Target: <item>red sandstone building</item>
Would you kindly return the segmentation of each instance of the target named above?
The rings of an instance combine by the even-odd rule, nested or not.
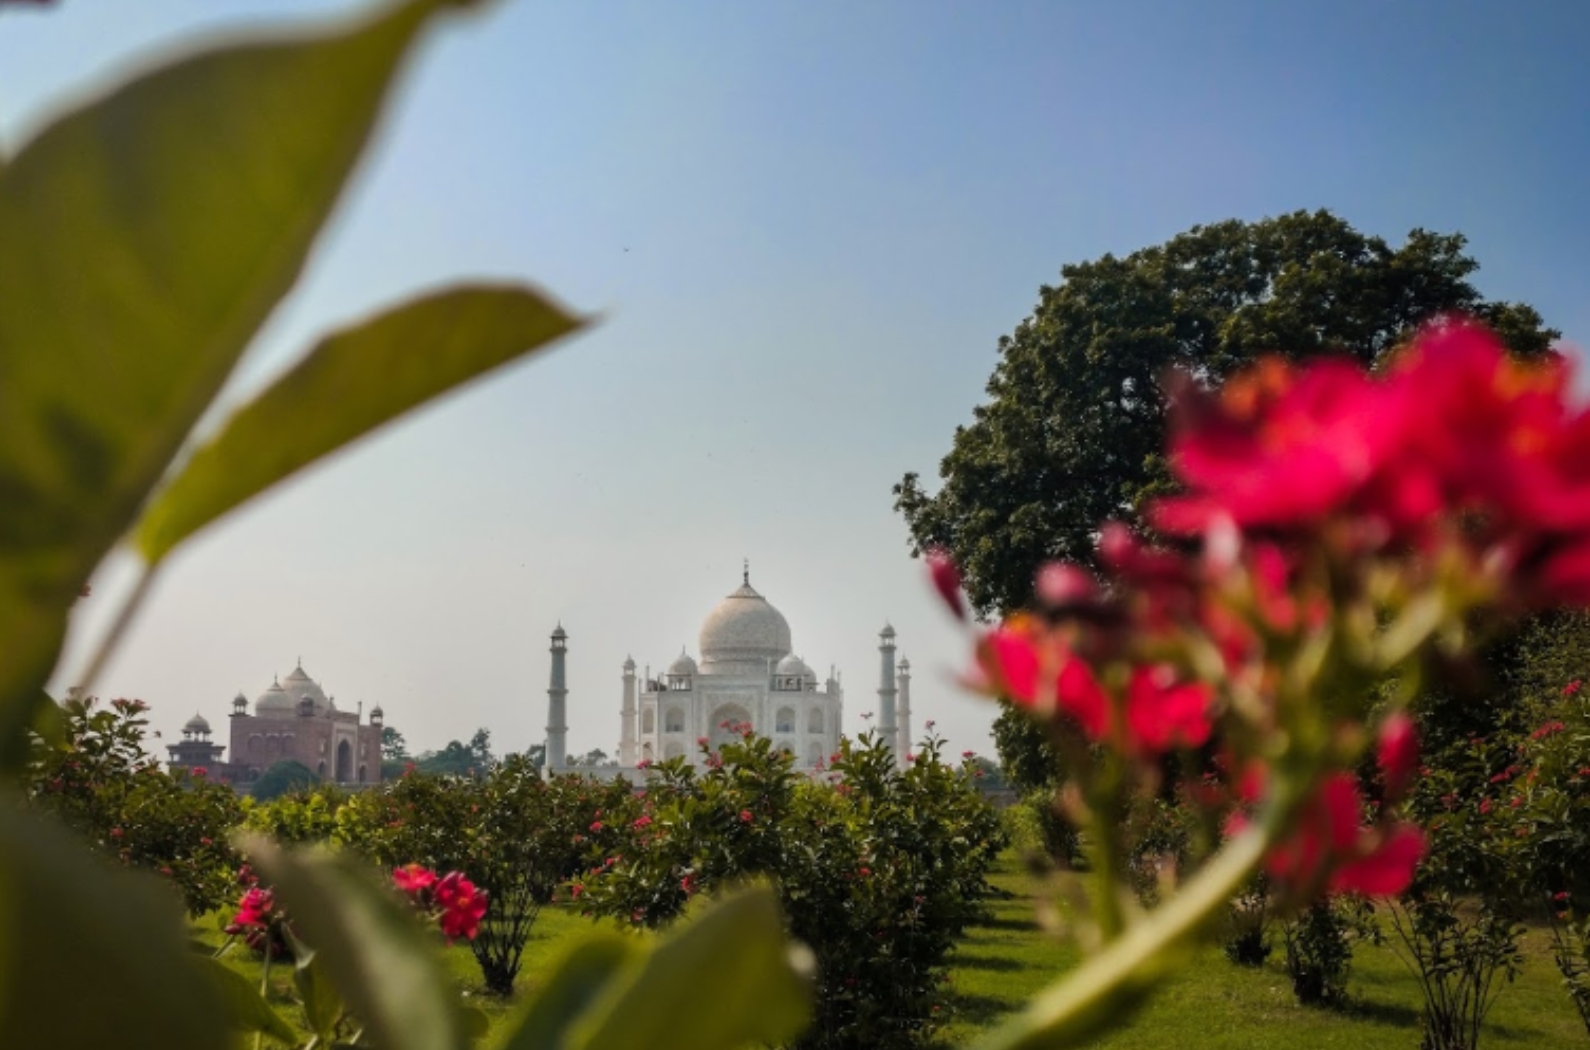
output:
[[[233,701],[230,722],[230,759],[222,760],[223,745],[212,742],[209,722],[197,713],[183,728],[183,741],[168,746],[170,768],[205,767],[210,775],[244,789],[277,762],[295,761],[315,772],[320,779],[351,787],[380,783],[383,713],[379,705],[371,710],[368,722],[363,721],[361,710],[341,711],[319,684],[309,677],[300,664],[285,679],[277,680],[255,699],[251,715],[247,698],[240,693]]]

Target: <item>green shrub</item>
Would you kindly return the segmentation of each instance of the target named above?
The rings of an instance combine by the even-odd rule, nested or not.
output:
[[[552,900],[557,889],[583,869],[588,851],[604,839],[590,829],[601,822],[598,813],[627,802],[631,789],[624,782],[602,783],[573,775],[545,780],[524,756],[514,754],[481,778],[410,774],[381,790],[362,793],[349,799],[337,813],[338,838],[388,868],[416,864],[439,871],[460,871],[488,895],[488,911],[471,946],[489,992],[507,996],[521,967],[522,954],[541,908]]]
[[[760,875],[773,879],[793,934],[813,949],[818,969],[817,1021],[798,1045],[809,1048],[923,1046],[943,1019],[945,960],[957,937],[979,915],[993,858],[1006,841],[998,816],[976,791],[968,771],[941,762],[939,741],[929,738],[902,771],[880,739],[869,733],[857,744],[845,741],[826,781],[813,781],[793,773],[791,756],[764,739],[748,737],[709,755],[709,768],[699,775],[681,760],[662,763],[625,809],[604,814],[604,825],[618,823],[628,838],[573,889],[589,911],[635,925],[659,926],[677,917],[696,894],[730,882]]]
[[[153,870],[176,885],[190,914],[197,916],[230,903],[235,896],[235,873],[241,862],[230,844],[230,834],[241,821],[242,809],[232,788],[210,780],[202,768],[168,774],[142,749],[147,705],[138,700],[118,699],[101,709],[93,698],[62,704],[62,733],[57,743],[36,739],[26,776],[27,800],[79,831],[97,850],[127,865]]]

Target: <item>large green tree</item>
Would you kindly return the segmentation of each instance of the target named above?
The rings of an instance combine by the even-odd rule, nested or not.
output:
[[[972,424],[959,428],[940,468],[942,485],[931,493],[910,473],[893,489],[916,552],[940,546],[957,558],[972,605],[982,614],[1011,610],[1028,602],[1034,568],[1048,559],[1091,560],[1097,526],[1108,518],[1132,518],[1146,497],[1171,485],[1163,454],[1166,401],[1159,381],[1169,368],[1180,367],[1213,384],[1266,352],[1299,357],[1335,352],[1372,365],[1431,316],[1459,310],[1492,324],[1515,354],[1545,354],[1556,335],[1528,305],[1485,300],[1468,280],[1479,264],[1464,252],[1464,236],[1414,229],[1400,247],[1361,233],[1329,211],[1298,212],[1250,223],[1235,220],[1194,228],[1158,246],[1063,267],[1060,285],[1042,287],[1037,307],[999,344],[1000,358]]]

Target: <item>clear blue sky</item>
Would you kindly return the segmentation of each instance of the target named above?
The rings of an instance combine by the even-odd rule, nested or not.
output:
[[[814,666],[845,671],[851,731],[874,702],[877,630],[890,618],[917,670],[916,707],[961,745],[984,749],[992,710],[951,685],[965,646],[928,596],[888,491],[906,470],[931,476],[994,366],[996,338],[1015,327],[1062,264],[1157,243],[1197,223],[1323,206],[1395,242],[1414,226],[1468,234],[1484,295],[1532,302],[1573,343],[1590,341],[1587,290],[1590,6],[1582,3],[925,3],[586,3],[507,0],[438,34],[411,69],[386,129],[300,287],[273,321],[229,390],[238,399],[290,362],[315,333],[423,286],[465,275],[525,276],[604,320],[592,332],[377,437],[210,531],[175,561],[99,691],[147,699],[167,736],[197,709],[221,729],[233,693],[255,695],[297,658],[344,704],[378,702],[417,749],[489,727],[499,745],[521,750],[544,735],[548,633],[560,618],[570,632],[570,751],[614,747],[622,659],[664,666],[751,559],[753,582],[790,618],[796,649]],[[195,32],[350,11],[359,5],[281,0],[62,0],[52,8],[0,12],[0,140],[12,151],[54,106]],[[121,577],[110,571],[79,612],[90,635]]]

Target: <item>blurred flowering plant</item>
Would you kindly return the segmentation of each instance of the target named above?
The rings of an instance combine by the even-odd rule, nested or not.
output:
[[[1015,1045],[1085,1031],[1106,1005],[1147,991],[1166,949],[1194,938],[1257,869],[1265,872],[1281,907],[1296,910],[1328,891],[1390,896],[1408,888],[1426,846],[1423,831],[1396,815],[1418,765],[1417,739],[1403,707],[1419,691],[1430,659],[1460,657],[1503,622],[1529,611],[1590,600],[1590,464],[1579,452],[1590,433],[1590,414],[1570,404],[1566,366],[1512,361],[1490,332],[1465,320],[1447,317],[1426,328],[1376,376],[1337,359],[1298,366],[1273,358],[1211,392],[1190,375],[1172,380],[1170,461],[1183,490],[1145,508],[1159,540],[1148,540],[1118,522],[1101,526],[1097,575],[1073,565],[1049,564],[1037,574],[1033,606],[976,635],[970,685],[1035,715],[1064,759],[1063,811],[1088,833],[1095,890],[1088,919],[1101,955],[995,1034],[990,1045]],[[1198,824],[1186,863],[1202,869],[1151,913],[1128,894],[1129,848],[1119,831],[1136,798],[1166,796],[1176,787]],[[931,557],[933,581],[955,616],[967,617],[952,563]],[[1356,771],[1372,746],[1379,766],[1378,788],[1366,793]]]
[[[412,863],[392,871],[392,879],[395,886],[407,895],[411,903],[423,913],[434,916],[449,943],[456,939],[473,940],[477,935],[488,908],[487,894],[479,889],[461,873],[455,871],[439,877],[434,870]]]

